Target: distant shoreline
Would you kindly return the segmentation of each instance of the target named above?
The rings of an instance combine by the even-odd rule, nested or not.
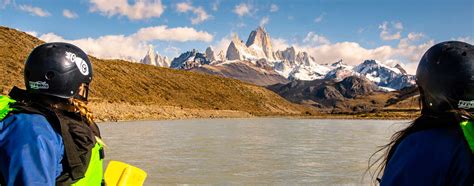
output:
[[[138,121],[178,120],[189,119],[212,119],[235,118],[277,118],[300,119],[327,119],[368,120],[411,120],[416,118],[420,114],[416,111],[383,111],[371,113],[362,113],[354,114],[348,113],[334,114],[314,112],[308,113],[293,113],[293,114],[273,112],[261,113],[251,113],[242,111],[230,110],[209,110],[197,108],[185,108],[173,106],[141,105],[133,105],[126,103],[91,103],[89,105],[94,114],[95,120],[98,122],[115,122]]]

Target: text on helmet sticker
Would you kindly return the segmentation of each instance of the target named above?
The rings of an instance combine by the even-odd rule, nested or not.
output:
[[[49,84],[43,81],[29,81],[29,87],[32,89],[49,89]]]
[[[89,75],[89,68],[86,62],[81,58],[77,56],[74,53],[66,51],[66,58],[72,62],[75,63],[81,73],[82,74],[86,76]]]
[[[460,100],[458,104],[458,108],[467,109],[469,109],[474,108],[474,100],[468,101]]]

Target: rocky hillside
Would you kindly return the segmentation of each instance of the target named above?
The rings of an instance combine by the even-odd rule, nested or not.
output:
[[[132,63],[120,60],[101,60],[91,56],[94,70],[94,78],[90,91],[91,103],[96,109],[96,115],[100,115],[104,119],[147,119],[166,118],[159,110],[173,109],[167,114],[183,113],[187,117],[189,113],[182,110],[191,109],[199,116],[199,112],[228,110],[254,115],[299,114],[306,112],[305,108],[288,102],[276,94],[262,87],[244,83],[240,81],[221,77],[165,68],[160,68],[148,65]],[[7,94],[12,86],[24,87],[22,70],[25,58],[33,48],[43,42],[23,32],[0,26],[0,71],[1,75],[0,80],[3,94]]]
[[[349,76],[340,81],[323,79],[310,81],[304,81],[296,80],[289,83],[270,86],[268,88],[274,91],[289,100],[296,103],[311,105],[318,108],[335,113],[347,112],[348,113],[353,113],[374,112],[378,110],[383,109],[386,104],[388,99],[396,97],[397,93],[380,91],[380,89],[372,82],[362,76]]]

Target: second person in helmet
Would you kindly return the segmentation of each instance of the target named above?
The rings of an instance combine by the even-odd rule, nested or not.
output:
[[[87,56],[80,48],[68,43],[45,43],[33,49],[25,63],[24,75],[26,90],[14,87],[8,96],[0,96],[0,181],[0,185],[103,185],[102,166],[102,161],[104,154],[99,130],[93,119],[91,112],[86,106],[89,88],[93,75],[92,65]]]
[[[421,59],[416,74],[416,81],[420,91],[421,111],[421,116],[405,129],[394,134],[390,143],[385,146],[387,149],[385,158],[382,163],[383,173],[381,180],[381,185],[474,185],[474,52],[474,46],[462,42],[452,41],[437,44],[430,48]]]

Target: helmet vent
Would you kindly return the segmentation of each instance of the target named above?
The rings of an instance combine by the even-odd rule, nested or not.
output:
[[[462,54],[462,56],[466,56],[468,54],[464,51]]]
[[[66,48],[70,48],[70,45],[65,45]]]
[[[51,80],[55,77],[55,73],[51,71],[48,71],[45,76],[45,77],[47,80]]]

